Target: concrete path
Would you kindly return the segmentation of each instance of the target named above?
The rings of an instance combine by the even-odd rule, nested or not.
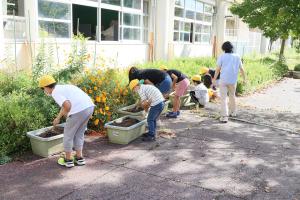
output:
[[[300,135],[262,126],[232,121],[227,124],[221,124],[209,115],[205,110],[199,112],[189,111],[183,111],[181,116],[177,120],[162,119],[163,125],[161,129],[174,132],[177,137],[172,139],[160,138],[155,143],[144,143],[139,139],[126,146],[110,144],[106,139],[86,138],[85,154],[87,158],[87,165],[83,167],[75,167],[71,169],[63,169],[56,164],[57,156],[46,159],[42,159],[31,155],[27,159],[13,162],[0,167],[0,200],[21,199],[27,200],[34,199],[71,199],[99,199],[103,200],[120,199],[172,199],[222,200],[257,199],[300,200]],[[254,117],[248,116],[250,120]],[[240,114],[245,112],[240,110]]]

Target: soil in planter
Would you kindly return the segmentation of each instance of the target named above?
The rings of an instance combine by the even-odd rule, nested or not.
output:
[[[39,136],[43,138],[47,138],[62,134],[63,134],[64,128],[62,127],[57,127],[59,126],[55,127],[45,132],[40,134]]]
[[[123,127],[129,127],[140,122],[139,120],[131,118],[125,118],[121,123],[114,122],[110,125],[116,126]]]
[[[127,112],[135,113],[143,111],[144,109],[140,107],[135,107],[130,109],[124,110]]]

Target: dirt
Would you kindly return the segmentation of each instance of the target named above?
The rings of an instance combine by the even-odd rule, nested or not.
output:
[[[107,135],[105,131],[100,131],[90,130],[90,129],[86,131],[85,134],[86,135],[92,137],[94,137],[105,138]]]
[[[130,109],[124,110],[127,112],[135,113],[143,111],[144,109],[140,107],[135,107]]]
[[[112,123],[113,126],[125,127],[129,127],[140,122],[139,120],[131,118],[125,118],[121,123],[117,123],[117,122]]]
[[[62,134],[63,134],[64,128],[62,127],[55,127],[45,132],[40,134],[39,136],[43,138],[47,138],[55,136]]]

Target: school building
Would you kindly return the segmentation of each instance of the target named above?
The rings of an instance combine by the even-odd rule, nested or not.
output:
[[[64,60],[64,54],[70,47],[72,35],[80,33],[89,38],[87,44],[90,52],[115,61],[115,66],[127,66],[135,63],[162,59],[166,60],[181,57],[218,56],[221,52],[220,47],[224,41],[230,40],[235,46],[236,51],[240,54],[246,54],[252,52],[265,53],[269,43],[268,39],[262,36],[261,31],[251,29],[236,16],[230,13],[229,7],[235,0],[25,0],[1,0],[0,7],[0,44],[0,61],[6,61],[9,57],[17,58],[17,67],[22,68],[31,66],[31,59],[36,53],[42,37],[46,42],[56,44],[55,54],[61,56],[60,60]]]

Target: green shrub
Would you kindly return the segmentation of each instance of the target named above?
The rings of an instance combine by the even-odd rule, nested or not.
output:
[[[298,64],[294,67],[294,71],[300,71],[300,64]]]
[[[11,93],[14,91],[23,91],[30,87],[31,87],[32,82],[30,77],[27,73],[23,72],[20,72],[13,75],[9,74],[0,73],[0,95],[6,95]]]

